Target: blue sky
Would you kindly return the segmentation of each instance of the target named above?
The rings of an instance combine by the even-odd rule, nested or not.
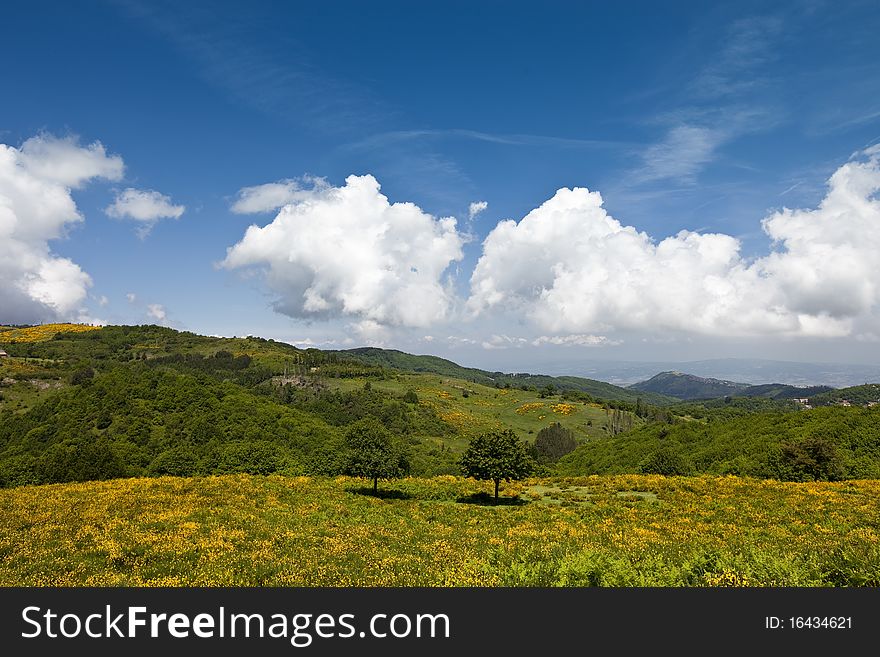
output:
[[[878,363],[880,277],[868,251],[876,239],[877,144],[880,139],[880,10],[873,2],[711,3],[546,3],[456,2],[194,3],[115,2],[19,3],[3,8],[8,29],[0,45],[0,142],[12,149],[15,171],[50,190],[65,185],[82,218],[22,238],[29,211],[11,203],[18,239],[34,257],[5,254],[8,298],[0,295],[0,322],[72,318],[118,323],[160,322],[206,334],[257,335],[330,346],[380,344],[508,370],[537,367],[546,362],[598,358],[657,360],[740,356]],[[44,176],[46,158],[75,157],[55,143],[86,150],[99,141],[105,163],[61,180]],[[233,211],[241,190],[281,181],[291,212],[264,204],[253,215]],[[371,204],[380,192],[347,176],[373,176],[390,204],[414,204],[398,211]],[[67,275],[88,278],[79,291],[46,290]],[[39,267],[62,260],[73,264],[48,282]],[[601,192],[603,211],[594,195],[554,196],[561,187]],[[371,243],[379,226],[400,237]],[[123,171],[104,166],[113,155],[125,162]],[[326,240],[343,240],[326,253],[315,253]],[[272,230],[244,237],[251,223]],[[803,210],[792,219],[778,213],[784,207]],[[469,206],[477,201],[487,205],[469,219]],[[440,224],[450,215],[458,220],[454,230]],[[147,203],[140,222],[133,202]]]

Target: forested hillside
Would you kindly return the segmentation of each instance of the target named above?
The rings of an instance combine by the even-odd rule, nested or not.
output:
[[[804,411],[804,404],[780,397],[774,385],[766,386],[775,398],[727,396],[711,400],[655,404],[656,397],[586,379],[482,372],[441,359],[373,349],[342,351],[305,350],[259,337],[213,338],[156,326],[95,327],[51,325],[0,329],[0,347],[9,355],[0,359],[0,486],[162,475],[186,476],[231,473],[312,475],[344,473],[344,436],[357,422],[377,421],[406,453],[408,472],[418,476],[459,473],[458,458],[474,436],[509,429],[529,444],[539,473],[570,475],[628,472],[675,474],[728,473],[790,480],[880,478],[879,408],[862,408],[880,397],[880,385],[817,393],[809,402],[830,407]],[[620,399],[621,390],[635,399]]]
[[[660,373],[647,380],[631,385],[629,389],[645,393],[655,393],[683,400],[700,400],[724,397],[763,397],[773,399],[784,399],[807,398],[832,391],[830,386],[808,386],[802,387],[777,383],[772,383],[755,385],[699,376],[673,371]]]
[[[799,481],[880,478],[880,408],[822,408],[811,410],[751,413],[718,421],[696,421],[649,425],[614,437],[585,443],[559,462],[558,472],[568,475],[623,473],[693,474],[697,472],[741,475]]]

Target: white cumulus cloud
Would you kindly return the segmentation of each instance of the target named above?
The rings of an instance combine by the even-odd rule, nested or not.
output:
[[[163,324],[167,323],[167,314],[165,308],[160,304],[148,304],[147,309],[147,316],[151,319],[156,320],[158,323]]]
[[[491,350],[524,347],[530,345],[536,347],[547,345],[570,347],[575,346],[583,347],[614,346],[621,344],[621,341],[610,339],[606,336],[587,334],[549,335],[542,335],[532,339],[524,337],[509,336],[504,334],[494,334],[481,343],[482,348]]]
[[[487,209],[488,205],[487,201],[479,201],[470,203],[468,213],[469,219],[473,219],[479,214]]]
[[[86,317],[81,306],[92,283],[90,276],[71,260],[54,254],[49,242],[64,237],[69,227],[83,220],[70,191],[97,177],[117,181],[123,174],[124,166],[121,157],[107,154],[100,141],[82,147],[74,137],[62,139],[43,134],[29,139],[19,148],[0,143],[0,282],[0,322],[20,323],[57,319],[80,319]]]
[[[481,346],[485,349],[505,349],[513,347],[522,347],[528,344],[528,340],[526,338],[509,336],[504,334],[493,334],[487,339],[481,342]]]
[[[563,189],[519,221],[501,221],[483,243],[483,253],[473,273],[468,308],[477,315],[499,308],[514,309],[548,332],[573,334],[629,330],[644,332],[677,331],[715,335],[848,336],[859,322],[870,321],[880,302],[880,272],[876,255],[880,250],[880,203],[875,196],[880,188],[880,147],[874,147],[839,168],[829,180],[827,195],[815,210],[782,210],[764,219],[762,226],[772,242],[770,254],[751,260],[742,257],[738,240],[725,234],[706,234],[684,231],[657,242],[633,227],[623,225],[604,210],[600,194],[583,188]]]
[[[566,335],[549,336],[543,335],[538,337],[531,341],[532,346],[540,346],[546,344],[569,347],[572,346],[591,347],[602,346],[615,346],[622,343],[620,341],[612,340],[605,336],[588,334],[570,334]]]
[[[443,276],[450,264],[461,259],[463,240],[454,218],[436,218],[411,203],[389,203],[375,178],[365,175],[348,177],[341,188],[319,183],[309,190],[299,190],[297,198],[284,206],[272,222],[265,226],[251,225],[241,240],[228,250],[222,266],[231,269],[256,267],[265,271],[267,284],[277,295],[275,306],[278,311],[296,317],[312,317],[341,315],[353,317],[355,331],[376,341],[382,340],[384,326],[425,327],[446,319],[454,303],[454,295]]]
[[[76,137],[59,138],[46,134],[40,134],[24,142],[19,153],[19,161],[32,175],[46,182],[54,182],[68,188],[77,188],[93,178],[102,178],[113,181],[121,180],[124,172],[124,163],[120,156],[107,154],[105,147],[98,141],[86,146],[81,146]]]
[[[329,186],[324,179],[306,176],[301,181],[290,179],[255,186],[245,187],[238,191],[236,200],[231,207],[232,212],[239,214],[256,214],[274,211],[286,205],[310,199],[317,189],[327,189]],[[304,188],[302,182],[312,186]]]
[[[108,216],[118,219],[130,219],[141,223],[138,232],[141,237],[145,237],[159,220],[167,218],[178,219],[185,212],[185,206],[173,204],[169,197],[153,190],[138,190],[131,187],[116,193],[113,203],[104,210]]]

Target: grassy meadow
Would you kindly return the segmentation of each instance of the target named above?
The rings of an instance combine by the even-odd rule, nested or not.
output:
[[[503,504],[488,504],[488,484],[449,476],[384,483],[379,498],[366,493],[366,481],[344,477],[334,478],[231,475],[199,478],[148,478],[0,489],[0,585],[75,586],[258,586],[262,585],[321,586],[587,586],[880,586],[880,516],[876,511],[880,482],[790,483],[732,477],[674,477],[627,475],[527,481],[505,486]]]
[[[429,374],[401,374],[389,379],[370,381],[372,387],[398,397],[411,390],[417,394],[420,403],[433,409],[441,419],[454,426],[460,437],[457,441],[446,439],[441,441],[459,451],[467,442],[467,438],[484,432],[510,428],[530,442],[542,428],[556,421],[572,430],[579,441],[608,436],[609,413],[600,404],[577,401],[564,401],[557,397],[542,398],[537,391],[512,388],[500,389],[458,379]],[[330,387],[344,391],[354,391],[362,388],[368,380],[359,378],[327,380]],[[631,413],[625,413],[634,428],[645,422]]]

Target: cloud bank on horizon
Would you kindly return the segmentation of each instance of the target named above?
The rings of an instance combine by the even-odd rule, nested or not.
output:
[[[683,231],[658,241],[607,213],[600,193],[579,187],[563,188],[519,220],[504,219],[488,232],[470,275],[458,271],[470,238],[453,217],[435,217],[411,202],[390,202],[372,175],[349,176],[340,187],[309,177],[241,188],[230,209],[237,214],[278,213],[265,225],[252,224],[219,265],[228,270],[258,270],[273,297],[276,312],[305,321],[343,318],[364,340],[379,340],[396,330],[446,329],[467,322],[478,328],[485,322],[481,343],[487,350],[522,345],[598,346],[619,344],[622,333],[878,339],[880,275],[875,256],[880,250],[880,148],[880,144],[856,154],[830,176],[824,198],[813,209],[779,209],[760,222],[769,244],[766,255],[744,258],[739,240],[727,234]],[[41,134],[16,147],[0,144],[0,304],[5,322],[19,323],[60,319],[88,321],[84,303],[93,280],[75,261],[54,253],[50,245],[83,220],[72,194],[92,181],[121,182],[126,170],[121,156],[109,154],[99,141],[83,146],[75,139]],[[159,192],[130,187],[118,192],[105,212],[111,217],[136,221],[147,232],[160,219],[181,217],[185,208]],[[531,337],[511,337],[496,330],[499,318],[526,318]],[[482,200],[468,207],[468,220],[488,207]],[[165,308],[150,305],[150,317],[165,322]]]
[[[634,330],[690,332],[726,336],[760,336],[764,335],[830,337],[850,336],[862,320],[870,323],[880,297],[880,269],[877,265],[880,202],[874,197],[880,186],[880,146],[875,146],[839,168],[830,179],[826,196],[815,210],[780,210],[763,219],[761,226],[771,241],[770,254],[749,261],[740,254],[740,241],[726,234],[682,231],[656,243],[646,233],[622,224],[605,211],[601,195],[583,188],[560,189],[555,196],[518,221],[501,221],[483,242],[483,252],[472,276],[468,308],[477,315],[497,307],[516,308],[544,330],[562,332]]]
[[[605,211],[600,193],[583,188],[564,188],[518,221],[502,220],[489,232],[471,277],[468,299],[454,297],[448,276],[451,267],[461,259],[465,236],[452,218],[436,219],[411,203],[389,203],[373,176],[350,176],[343,187],[331,187],[323,181],[310,191],[297,186],[275,219],[264,227],[251,226],[222,263],[226,268],[257,267],[264,270],[268,287],[278,295],[275,310],[294,317],[343,316],[376,330],[382,327],[424,327],[502,315],[527,317],[534,329],[551,334],[530,340],[494,335],[482,343],[488,349],[523,343],[592,346],[617,343],[606,335],[622,331],[697,334],[723,336],[840,337],[875,339],[876,311],[880,296],[880,267],[875,266],[880,222],[880,145],[856,154],[830,177],[826,195],[816,208],[773,212],[760,223],[770,242],[767,255],[751,259],[742,256],[740,241],[727,234],[683,231],[657,242],[646,233],[620,222]],[[240,192],[240,199],[250,198],[252,187]],[[287,181],[261,186],[270,191]]]

